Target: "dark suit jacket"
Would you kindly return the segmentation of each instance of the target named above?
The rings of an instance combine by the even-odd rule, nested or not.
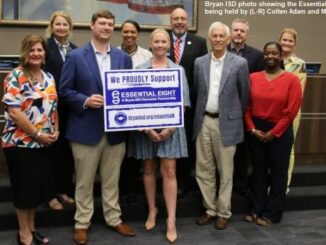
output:
[[[52,74],[55,80],[57,87],[60,80],[60,76],[62,68],[64,61],[60,53],[59,48],[55,41],[53,37],[52,37],[47,40],[46,47],[46,59],[45,70]],[[77,47],[76,45],[70,42],[70,45],[71,49],[76,49]]]
[[[190,96],[192,103],[193,101],[194,96],[193,85],[193,75],[195,59],[204,55],[208,53],[206,41],[205,39],[201,37],[191,33],[187,32],[184,49],[180,62],[180,64],[185,70],[189,86]],[[170,38],[171,42],[170,53],[168,57],[174,62],[175,62],[174,51],[173,46],[174,48],[172,33],[170,33]]]
[[[68,53],[63,68],[59,85],[59,95],[69,106],[71,111],[69,115],[66,133],[66,138],[71,141],[83,144],[95,145],[99,142],[104,132],[104,117],[103,108],[84,108],[84,104],[87,98],[93,94],[103,94],[103,87],[94,51],[90,42],[88,44],[80,48],[78,48]],[[132,69],[132,62],[130,57],[124,52],[112,46],[110,50],[111,64],[111,70],[122,69]],[[126,137],[126,132],[118,132],[116,133],[108,133],[108,142],[113,145],[125,141]]]
[[[47,40],[46,47],[46,59],[45,70],[52,74],[55,80],[56,86],[58,90],[59,85],[60,77],[64,61],[62,57],[58,46],[55,41],[53,37],[52,37]],[[63,103],[63,101],[59,99],[58,102],[59,124],[60,131],[63,135],[65,132],[68,118],[69,110],[68,106],[67,105]],[[72,50],[77,48],[78,47],[74,44],[70,42],[70,46]]]
[[[245,44],[244,48],[242,52],[242,57],[246,59],[247,59],[248,62],[249,72],[250,73],[261,71],[263,70],[263,52],[255,48]],[[227,47],[227,48],[230,52],[231,48],[231,44],[230,43]]]

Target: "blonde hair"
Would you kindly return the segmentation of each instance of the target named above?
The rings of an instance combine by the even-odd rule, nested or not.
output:
[[[167,38],[170,44],[170,37],[168,33],[165,29],[161,28],[158,28],[156,29],[151,33],[150,38],[151,43],[153,39],[153,38],[156,34],[160,33],[164,34]]]
[[[296,45],[297,41],[297,37],[298,35],[295,29],[293,28],[284,28],[281,32],[280,37],[279,35],[279,40],[280,42],[283,35],[284,34],[286,33],[292,35],[293,38],[295,42]]]
[[[69,29],[68,40],[70,37],[71,39],[73,26],[71,18],[68,14],[63,11],[55,11],[51,16],[49,22],[49,23],[46,29],[46,37],[48,38],[52,37],[53,33],[53,25],[56,18],[59,17],[59,16],[64,18],[67,22],[69,26]]]

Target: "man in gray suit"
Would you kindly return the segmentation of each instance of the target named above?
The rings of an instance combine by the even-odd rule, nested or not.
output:
[[[197,101],[194,121],[193,138],[196,142],[196,179],[199,185],[203,198],[203,204],[206,209],[206,213],[195,222],[199,225],[205,225],[216,219],[215,228],[221,230],[226,228],[231,215],[231,202],[233,171],[233,159],[237,143],[242,142],[244,137],[243,120],[243,114],[246,107],[249,95],[249,73],[246,59],[233,54],[227,51],[227,46],[230,40],[230,31],[227,25],[220,22],[214,22],[209,29],[208,34],[212,52],[206,55],[196,59],[194,73],[194,86],[196,93]],[[220,187],[218,192],[218,196],[216,196],[217,183],[216,178],[216,170],[218,170],[220,178]]]

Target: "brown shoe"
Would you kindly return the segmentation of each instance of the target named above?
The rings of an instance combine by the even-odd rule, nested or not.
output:
[[[213,221],[213,220],[217,218],[214,216],[210,216],[210,215],[206,213],[200,217],[196,220],[196,224],[201,226],[206,225],[207,225]]]
[[[122,223],[119,224],[115,226],[108,226],[112,229],[118,233],[125,236],[135,236],[136,234],[134,230],[129,225]]]
[[[228,219],[222,217],[218,217],[215,224],[215,229],[219,230],[223,230],[227,228],[228,224]]]
[[[88,239],[88,230],[86,229],[75,229],[74,234],[74,241],[79,245],[83,245],[87,243]]]

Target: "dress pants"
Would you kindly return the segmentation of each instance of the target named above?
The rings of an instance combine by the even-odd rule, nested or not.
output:
[[[236,145],[236,150],[234,158],[234,168],[233,185],[233,189],[241,194],[245,193],[247,191],[248,187],[248,178],[249,158],[249,153],[248,146],[246,138],[247,138],[247,135],[245,135],[245,140],[242,142]]]
[[[75,163],[76,181],[75,198],[76,202],[75,225],[75,229],[87,229],[90,225],[90,221],[94,211],[93,194],[94,181],[98,167],[101,179],[101,188],[103,212],[106,223],[111,226],[115,226],[122,222],[120,218],[121,214],[121,211],[119,203],[119,180],[121,163],[125,153],[125,143],[121,143],[116,145],[110,145],[107,140],[107,137],[104,133],[101,140],[97,145],[88,145],[71,142]]]
[[[64,134],[65,133],[61,132],[57,141],[53,146],[55,151],[53,166],[54,167],[55,187],[56,193],[65,194],[69,196],[73,196],[74,190],[73,180],[74,164],[74,160],[70,144],[68,140],[64,138]]]
[[[206,116],[204,116],[203,124],[196,141],[196,178],[203,197],[203,204],[206,209],[206,213],[212,216],[217,216],[229,219],[232,215],[231,210],[231,202],[233,174],[233,159],[236,147],[235,145],[227,146],[223,145],[220,133],[219,124],[219,119]],[[220,185],[217,197],[217,190],[216,171],[217,169],[220,177]]]
[[[69,140],[65,139],[66,128],[68,120],[69,110],[67,105],[59,101],[58,107],[59,123],[60,132],[58,140],[54,144],[55,154],[54,159],[55,159],[54,163],[55,183],[56,193],[64,194],[68,194],[68,196],[73,196],[74,190],[73,178],[74,168],[74,160],[72,151]]]
[[[191,139],[191,135],[193,130],[193,124],[194,112],[192,108],[195,108],[193,107],[191,108],[186,108],[184,115],[184,126],[186,134],[187,139],[188,155],[190,155],[186,158],[181,158],[177,159],[177,166],[176,164],[177,170],[177,178],[178,186],[184,190],[184,191],[188,191],[190,183],[191,177],[191,171],[194,169],[196,157],[195,152],[195,147],[194,143]]]
[[[249,148],[251,153],[252,165],[253,165],[250,192],[250,199],[251,205],[250,212],[268,218],[274,223],[279,222],[282,217],[285,200],[287,183],[287,176],[290,154],[293,141],[293,134],[292,127],[289,127],[281,136],[268,143],[265,143],[252,136],[249,138]],[[273,128],[273,124],[262,120],[254,119],[254,123],[257,129],[266,132]],[[268,186],[271,189],[268,191]]]

